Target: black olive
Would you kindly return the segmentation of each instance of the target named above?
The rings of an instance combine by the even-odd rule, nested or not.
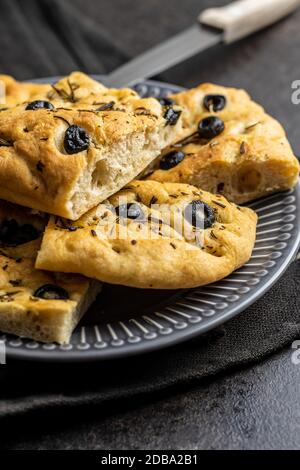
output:
[[[173,150],[163,156],[160,161],[160,169],[164,170],[168,170],[178,165],[185,157],[185,153],[181,151]]]
[[[122,218],[126,218],[134,220],[139,219],[139,220],[144,219],[144,214],[141,207],[138,204],[134,203],[129,203],[127,204],[123,204],[119,206],[115,209],[118,216]]]
[[[53,110],[54,108],[54,106],[48,101],[41,100],[37,100],[32,102],[27,105],[26,110],[33,110],[44,109]]]
[[[195,200],[197,201],[193,201],[187,205],[184,212],[184,216],[189,223],[195,227],[202,229],[206,229],[210,227],[214,224],[215,220],[215,214],[214,209],[207,204],[200,200]]]
[[[33,296],[39,298],[47,300],[67,300],[70,298],[68,292],[63,288],[57,285],[51,284],[47,284],[40,287],[34,292]]]
[[[2,222],[0,226],[0,243],[9,246],[15,246],[23,244],[38,238],[40,234],[38,230],[33,226],[28,224],[20,225],[16,220],[12,219],[7,219]]]
[[[225,127],[224,122],[216,116],[208,116],[200,121],[198,124],[198,134],[200,138],[207,139],[211,139],[217,136],[223,132]]]
[[[175,104],[176,104],[175,100],[171,98],[167,97],[161,97],[163,98],[158,98],[159,103],[163,106],[171,106]]]
[[[64,144],[65,149],[68,154],[75,154],[83,151],[88,149],[90,144],[90,138],[88,134],[84,129],[77,125],[71,125],[66,131],[65,135]]]
[[[171,107],[169,107],[165,113],[164,117],[166,120],[168,125],[175,126],[182,112],[181,110],[175,110]]]
[[[211,107],[214,112],[215,112],[223,110],[226,105],[227,100],[225,96],[223,95],[213,94],[209,94],[204,97],[203,104],[205,108],[209,111],[211,111]]]

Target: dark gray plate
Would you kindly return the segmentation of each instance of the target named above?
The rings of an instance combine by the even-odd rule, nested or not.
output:
[[[259,215],[256,243],[251,260],[244,266],[225,279],[214,284],[200,288],[187,291],[164,291],[142,290],[117,286],[105,285],[103,290],[72,336],[70,344],[63,346],[55,344],[44,344],[8,335],[0,335],[0,340],[6,340],[8,357],[42,361],[87,361],[117,358],[148,352],[178,343],[208,331],[230,319],[241,312],[266,292],[279,278],[296,255],[300,244],[300,188],[299,183],[296,188],[288,192],[273,195],[249,204]],[[175,85],[151,81],[146,81],[136,86],[137,90],[143,95],[159,97],[180,90]],[[42,80],[49,82],[50,78]]]

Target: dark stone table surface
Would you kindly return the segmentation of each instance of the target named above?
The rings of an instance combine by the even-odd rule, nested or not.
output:
[[[112,413],[105,415],[103,411],[79,425],[66,423],[63,430],[55,429],[29,440],[25,436],[17,443],[12,443],[10,448],[50,448],[137,449],[142,448],[157,449],[297,449],[300,445],[300,401],[299,397],[300,365],[294,365],[291,360],[292,351],[290,347],[254,366],[206,381],[195,388],[186,390],[174,395],[162,396],[158,399],[148,397],[139,401],[130,409],[120,406]],[[283,123],[296,153],[300,154],[300,106],[291,104],[291,82],[300,78],[300,11],[279,24],[231,46],[219,46],[162,74],[159,78],[185,86],[192,86],[202,81],[208,81],[244,88],[271,113]],[[72,0],[84,14],[90,15],[109,36],[113,34],[115,43],[131,57],[190,25],[203,7],[228,3],[220,0],[167,0],[101,0],[97,9],[93,0]]]
[[[102,411],[96,412],[93,419],[89,417],[79,425],[75,423],[58,423],[53,429],[40,433],[37,429],[34,437],[30,435],[10,444],[9,449],[96,449],[100,450],[149,449],[177,449],[181,450],[210,449],[300,449],[300,402],[299,397],[300,365],[294,365],[291,361],[292,349],[287,349],[257,365],[210,381],[206,381],[196,388],[186,390],[173,396],[168,395],[154,400],[150,397],[136,402],[134,406],[117,407],[114,413],[106,414]]]

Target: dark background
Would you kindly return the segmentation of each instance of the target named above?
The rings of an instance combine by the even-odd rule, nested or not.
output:
[[[193,364],[193,375],[176,386],[176,368],[187,368],[189,359],[193,362],[202,340],[178,349],[176,354],[166,351],[139,361],[127,362],[121,367],[111,364],[103,369],[100,365],[84,371],[76,367],[68,368],[69,388],[62,380],[61,369],[49,369],[51,388],[55,395],[45,393],[48,369],[15,364],[7,366],[1,374],[0,403],[1,428],[6,437],[1,441],[4,448],[125,449],[145,448],[156,449],[172,448],[183,449],[232,449],[300,448],[300,415],[299,392],[300,367],[291,363],[291,340],[299,334],[299,285],[300,273],[299,264],[293,266],[275,288],[260,302],[225,327],[225,340],[220,345],[220,363],[224,362],[229,350],[230,330],[243,339],[236,345],[235,358],[241,356],[241,360],[226,361],[231,370],[216,375],[196,373],[197,367],[201,370],[201,364]],[[76,68],[90,73],[105,73],[150,47],[189,26],[203,8],[214,5],[224,5],[227,1],[181,0],[0,0],[0,73],[14,74],[19,80],[68,73]],[[193,86],[204,80],[244,88],[283,123],[296,153],[300,155],[299,138],[300,108],[291,104],[291,82],[300,78],[299,64],[300,46],[300,11],[277,25],[231,46],[219,46],[161,75],[160,79],[185,86]],[[90,395],[80,408],[80,385],[86,390],[93,381],[106,384],[108,374],[117,388],[127,373],[134,384],[134,375],[146,373],[143,368],[156,369],[161,363],[169,386],[155,392],[150,388],[133,399],[110,399],[108,407],[102,398],[101,406],[93,407],[93,401],[97,401],[97,395]],[[265,324],[275,316],[278,322],[282,314],[288,315],[291,309],[294,313],[293,323],[285,322],[285,328],[294,332],[272,348],[261,344],[263,352],[259,355],[248,353],[255,341],[251,336],[251,321]],[[37,384],[45,400],[52,400],[49,407],[34,407],[33,392],[28,389],[31,382]],[[76,404],[65,413],[55,407],[63,396]],[[286,348],[267,358],[261,357],[286,344]],[[242,367],[244,355],[248,357],[247,364]],[[250,331],[250,340],[241,334]]]

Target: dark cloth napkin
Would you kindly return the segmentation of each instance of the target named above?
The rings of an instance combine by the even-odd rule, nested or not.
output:
[[[106,415],[128,407],[136,406],[189,388],[214,377],[218,373],[225,373],[256,362],[287,345],[300,336],[299,292],[300,282],[300,262],[294,262],[285,275],[263,298],[233,320],[206,335],[184,344],[144,356],[113,362],[91,364],[55,365],[10,364],[1,368],[0,375],[0,415],[1,429],[5,430],[5,440],[1,441],[3,445],[32,437],[36,441],[41,434],[58,428],[62,433],[64,426],[71,427],[83,421]],[[51,434],[46,441],[51,447]]]
[[[135,404],[142,399],[150,400],[159,394],[179,390],[197,383],[203,379],[239,366],[253,363],[278,350],[300,336],[300,262],[294,262],[276,285],[264,297],[233,320],[211,332],[190,342],[145,356],[107,363],[66,365],[31,364],[12,362],[0,368],[0,419],[6,429],[6,437],[15,437],[25,432],[25,418],[30,416],[31,430],[37,422],[36,433],[43,432],[43,423],[72,421],[83,416],[92,416],[96,407],[101,407],[106,411],[115,409],[123,402]],[[188,0],[182,2],[178,0],[140,2],[136,0],[83,0],[0,0],[0,40],[1,46],[0,73],[13,74],[19,79],[65,74],[77,69],[90,73],[106,73],[153,44],[154,38],[161,40],[187,26],[193,21],[200,9],[211,5],[210,1]],[[281,73],[275,74],[265,64],[270,62],[269,53],[300,37],[297,19],[292,18],[279,25],[276,34],[273,29],[225,49],[217,48],[162,75],[164,79],[184,85],[191,85],[207,79],[221,83],[246,87],[286,124],[292,138],[296,135],[299,124],[296,110],[290,104],[290,83],[296,70],[297,47],[289,48],[290,56],[285,58],[289,66],[289,74],[281,64]],[[268,80],[273,73],[271,92]],[[216,1],[217,6],[228,2]],[[273,66],[278,65],[274,57]],[[263,45],[266,52],[260,52]],[[262,82],[266,91],[262,91]],[[250,74],[249,61],[252,65]]]

